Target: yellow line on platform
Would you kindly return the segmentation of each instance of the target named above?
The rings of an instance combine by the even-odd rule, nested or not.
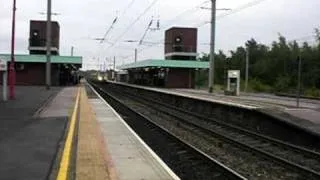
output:
[[[72,146],[75,128],[77,116],[77,110],[79,105],[80,93],[80,88],[78,88],[77,96],[76,97],[76,101],[71,118],[71,120],[67,137],[63,151],[62,157],[59,168],[58,174],[57,176],[57,180],[67,180],[68,176],[68,172],[70,160]]]

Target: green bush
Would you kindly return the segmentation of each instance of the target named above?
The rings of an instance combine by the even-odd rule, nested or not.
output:
[[[290,84],[290,77],[288,76],[281,76],[277,77],[274,87],[274,90],[277,92],[287,92],[289,88]]]
[[[249,81],[250,87],[253,91],[258,92],[272,92],[272,87],[268,85],[264,84],[260,81],[256,79],[253,79]]]
[[[307,96],[316,97],[320,97],[320,90],[315,87],[310,88],[305,90],[305,95]]]
[[[240,90],[244,92],[245,90],[245,80],[241,79],[240,84]],[[254,90],[251,85],[251,81],[248,82],[247,92],[254,92]]]

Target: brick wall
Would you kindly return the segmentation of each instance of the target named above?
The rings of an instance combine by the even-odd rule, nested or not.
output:
[[[195,74],[194,69],[176,68],[174,69],[170,69],[170,72],[169,70],[168,74],[165,87],[170,88],[194,88],[195,86]]]
[[[16,63],[16,85],[45,85],[45,63]],[[54,85],[59,85],[59,76],[58,67],[56,64],[52,64],[52,77],[51,84]],[[3,78],[1,72],[0,77],[0,81],[2,85],[2,82]]]

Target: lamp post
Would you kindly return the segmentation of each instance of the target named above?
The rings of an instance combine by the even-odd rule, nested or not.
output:
[[[137,61],[138,51],[136,47],[135,50],[135,64]]]
[[[49,90],[51,85],[51,0],[48,0],[47,3],[47,16],[46,37],[46,55],[47,59],[46,64],[46,89]]]
[[[134,60],[135,64],[137,62],[138,54],[138,50],[136,47],[134,50],[134,58],[135,62]],[[123,42],[135,43],[133,42],[140,42],[136,40],[127,40]]]
[[[12,28],[11,45],[11,61],[9,67],[9,97],[11,100],[15,99],[15,66],[14,68],[15,60],[15,55],[14,57],[15,49],[15,24],[16,0],[13,0],[13,11],[12,24]]]
[[[50,90],[51,82],[51,55],[52,37],[52,27],[51,16],[54,15],[61,15],[58,13],[52,13],[52,4],[51,0],[47,0],[47,11],[46,13],[42,12],[38,13],[42,15],[47,15],[46,30],[46,75],[45,79],[46,83],[46,89],[49,90]]]
[[[74,46],[72,46],[71,49],[71,56],[75,55],[74,54]]]

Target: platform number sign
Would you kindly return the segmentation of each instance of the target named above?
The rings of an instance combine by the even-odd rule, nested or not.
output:
[[[7,61],[3,60],[0,59],[0,71],[7,71]]]

